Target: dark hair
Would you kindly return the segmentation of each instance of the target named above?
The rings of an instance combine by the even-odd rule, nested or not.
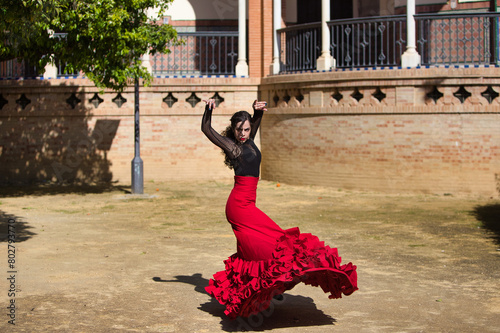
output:
[[[239,143],[234,135],[234,130],[237,124],[241,122],[245,122],[247,119],[251,123],[252,118],[250,114],[246,111],[239,111],[234,113],[230,120],[231,124],[222,132],[222,135],[232,139],[235,143]],[[236,167],[237,163],[236,159],[231,159],[224,151],[225,158],[225,162],[224,160],[225,165],[232,169]]]

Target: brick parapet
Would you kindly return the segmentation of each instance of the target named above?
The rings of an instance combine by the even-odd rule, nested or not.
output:
[[[373,84],[374,82],[387,85],[403,84],[410,85],[418,85],[427,81],[437,83],[441,80],[449,81],[452,80],[458,80],[456,84],[470,80],[477,80],[492,79],[498,83],[500,79],[500,67],[490,66],[486,66],[454,67],[442,67],[416,68],[400,69],[390,68],[342,70],[342,69],[320,72],[309,72],[293,74],[286,74],[271,76],[262,79],[262,85],[274,85],[285,84],[289,85],[298,84],[303,85],[308,84],[312,86],[317,85],[335,85],[342,84],[351,85],[356,85],[364,82]]]
[[[275,76],[263,79],[260,89],[262,96],[272,102],[262,126],[261,138],[263,150],[262,178],[270,180],[299,184],[315,184],[351,189],[390,192],[419,192],[441,194],[468,193],[478,195],[498,196],[500,189],[500,98],[493,95],[500,92],[500,69],[494,68],[443,68],[388,70],[338,71]],[[495,92],[488,100],[487,88]],[[435,90],[443,95],[434,94]]]

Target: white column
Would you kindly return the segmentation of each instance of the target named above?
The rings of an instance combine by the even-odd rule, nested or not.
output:
[[[56,65],[51,63],[50,63],[46,65],[44,69],[43,78],[47,79],[52,78],[52,79],[57,78],[58,73],[58,69]]]
[[[271,66],[271,74],[279,74],[280,70],[280,58],[278,40],[279,42],[277,30],[281,28],[281,21],[282,11],[281,13],[282,4],[281,0],[273,0],[273,34],[274,38],[273,39],[273,62]]]
[[[235,69],[235,74],[238,76],[249,76],[249,71],[246,56],[246,0],[238,0],[238,30],[239,34],[238,41],[238,62]]]
[[[153,70],[150,61],[150,54],[148,53],[144,53],[141,58],[142,66],[146,67],[149,73],[152,74],[153,74]]]
[[[58,72],[58,68],[55,63],[48,63],[44,68],[43,78],[47,79],[50,78],[57,78]],[[48,35],[49,33],[50,38],[54,38],[54,31],[52,30],[48,30]]]
[[[404,68],[409,67],[416,67],[420,65],[421,61],[421,57],[418,53],[416,49],[416,27],[414,15],[415,15],[415,0],[407,0],[407,47],[406,51],[402,54],[402,62],[401,66]]]
[[[330,19],[330,0],[322,0],[321,11],[322,9],[321,22],[321,35],[322,33],[321,54],[317,61],[317,70],[329,70],[335,66],[334,60],[331,55],[329,46],[330,42],[330,35],[327,23]]]

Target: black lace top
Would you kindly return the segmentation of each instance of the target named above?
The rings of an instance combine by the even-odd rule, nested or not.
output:
[[[235,175],[240,176],[246,176],[259,177],[260,173],[261,154],[254,142],[255,135],[260,125],[261,119],[263,114],[263,110],[254,110],[254,114],[251,121],[251,126],[250,139],[242,144],[237,143],[232,139],[217,133],[211,126],[212,111],[207,104],[202,120],[201,129],[211,142],[220,147],[231,160],[233,163]]]

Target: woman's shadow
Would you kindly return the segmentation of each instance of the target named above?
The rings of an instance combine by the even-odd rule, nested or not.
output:
[[[311,298],[302,296],[295,295],[283,294],[283,300],[273,299],[269,308],[261,313],[245,318],[239,317],[234,320],[229,319],[224,313],[225,307],[218,302],[214,297],[210,301],[200,305],[199,309],[221,319],[221,329],[226,332],[245,331],[262,331],[280,328],[308,326],[333,325],[337,320],[325,314],[320,310],[316,306]],[[164,280],[159,277],[152,277],[154,281],[171,283],[178,282],[194,285],[194,290],[203,294],[207,294],[204,288],[209,285],[209,280],[203,278],[201,274],[197,273],[190,276],[176,275],[174,280]]]
[[[474,209],[470,214],[475,217],[477,221],[481,222],[482,226],[487,229],[491,232],[491,238],[495,241],[497,245],[500,245],[500,203],[493,203],[474,207]]]

